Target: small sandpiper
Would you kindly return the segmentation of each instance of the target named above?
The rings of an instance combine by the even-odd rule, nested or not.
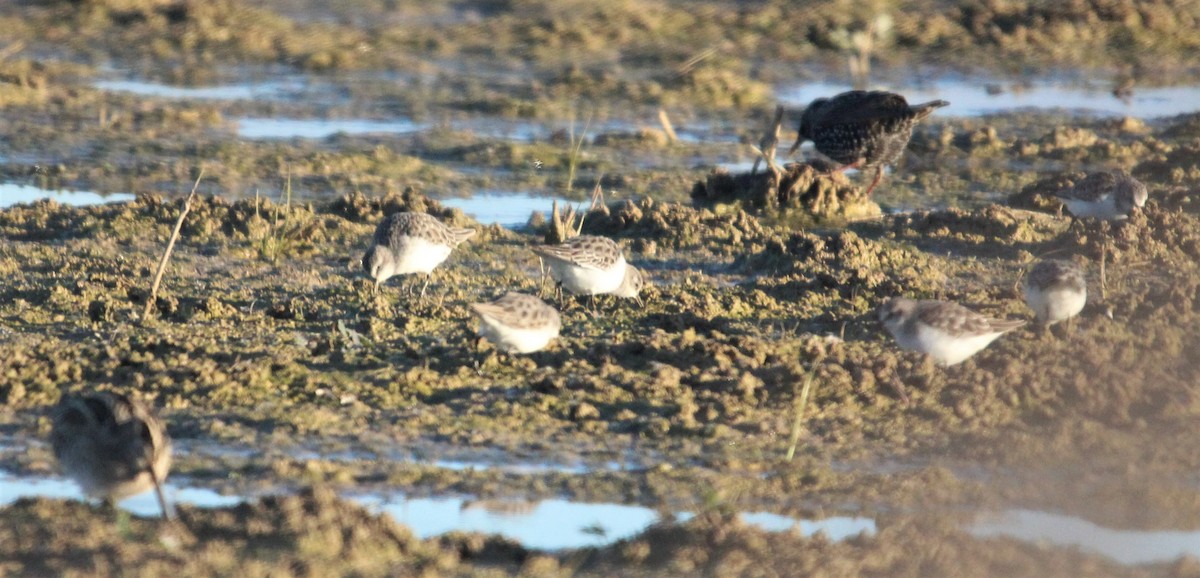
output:
[[[124,395],[112,393],[95,393],[65,399],[54,409],[51,442],[54,453],[64,472],[78,483],[87,496],[113,502],[154,488],[165,520],[171,519],[162,488],[170,468],[172,445],[164,425],[144,403]]]
[[[1034,265],[1025,276],[1023,287],[1025,301],[1034,312],[1040,322],[1049,325],[1072,318],[1081,312],[1087,302],[1087,286],[1083,268],[1074,262],[1063,260],[1041,260]]]
[[[1056,197],[1063,202],[1066,208],[1074,217],[1091,218],[1106,220],[1119,220],[1126,219],[1133,209],[1143,207],[1148,199],[1148,191],[1146,186],[1127,172],[1119,169],[1111,171],[1091,173],[1072,187],[1055,193]]]
[[[446,259],[454,248],[474,235],[475,229],[449,227],[427,213],[400,212],[389,215],[377,226],[372,243],[361,261],[367,274],[374,279],[376,289],[391,276],[417,273],[425,274],[425,281],[420,293],[423,298],[433,270]]]
[[[546,245],[533,248],[534,252],[546,260],[552,278],[572,294],[592,296],[602,294],[612,294],[619,297],[636,299],[641,305],[639,294],[645,282],[640,271],[627,263],[619,244],[605,237],[586,235],[571,238],[559,245]]]
[[[557,310],[536,297],[522,293],[510,292],[490,303],[475,303],[470,306],[480,319],[479,334],[494,343],[497,348],[507,353],[531,353],[545,348],[559,333],[561,326],[560,316]]]
[[[955,303],[931,300],[914,300],[896,296],[879,307],[878,312],[879,319],[901,347],[926,354],[939,364],[947,366],[958,364],[984,348],[1004,333],[1023,326],[1026,321],[1014,320],[1000,320],[989,318]]]

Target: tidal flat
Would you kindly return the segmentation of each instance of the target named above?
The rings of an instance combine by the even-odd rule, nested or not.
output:
[[[1176,29],[1192,8],[1170,2],[1050,11],[1035,3],[877,2],[859,12],[820,2],[802,15],[781,1],[740,9],[723,2],[681,3],[385,2],[101,0],[3,5],[0,20],[12,34],[0,55],[0,314],[0,573],[19,575],[295,575],[1200,576],[1200,427],[1200,117],[1184,105],[1200,92],[1189,59],[1195,38]],[[891,18],[873,56],[875,85],[937,97],[939,88],[979,99],[932,115],[870,199],[858,196],[868,175],[819,175],[797,163],[786,170],[814,194],[781,205],[713,193],[715,184],[761,183],[745,176],[777,100],[789,106],[779,146],[788,146],[811,86],[844,91],[852,34],[880,26],[880,13]],[[167,490],[179,520],[165,524],[138,497],[112,509],[86,501],[61,474],[47,442],[50,410],[63,396],[97,390],[128,392],[155,404],[177,446]],[[642,304],[609,298],[556,301],[532,247],[555,235],[550,203],[582,213],[582,233],[614,237],[650,279]],[[959,366],[944,368],[898,347],[876,320],[875,307],[893,295],[957,301],[991,316],[1032,320]],[[399,277],[375,290],[359,262],[380,219],[406,209],[479,231],[438,268],[423,300]],[[477,340],[469,306],[513,290],[542,295],[562,310],[562,334],[548,350],[510,357]],[[1089,171],[1123,167],[1148,185],[1151,199],[1125,221],[1105,225],[1064,215],[1052,194]],[[1020,277],[1040,257],[1073,258],[1086,266],[1090,303],[1072,323],[1040,328],[1021,298]],[[190,188],[200,185],[148,316],[151,283]],[[865,209],[813,214],[835,200]],[[1007,64],[980,69],[981,55]]]

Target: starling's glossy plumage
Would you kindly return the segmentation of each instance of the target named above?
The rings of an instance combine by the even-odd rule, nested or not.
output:
[[[171,441],[163,424],[144,403],[123,395],[108,393],[97,394],[66,398],[54,411],[51,444],[55,455],[65,473],[79,483],[85,494],[98,498],[117,500],[153,489],[157,492],[164,518],[169,517],[161,486],[167,475],[171,460]]]
[[[788,154],[792,153],[806,140],[813,140],[816,150],[844,166],[840,170],[855,168],[864,171],[875,169],[875,176],[867,191],[868,196],[881,179],[884,166],[896,162],[909,142],[915,124],[930,115],[935,109],[946,106],[948,102],[941,100],[910,106],[902,95],[884,91],[848,91],[829,98],[817,98],[805,109],[800,121],[797,140]]]

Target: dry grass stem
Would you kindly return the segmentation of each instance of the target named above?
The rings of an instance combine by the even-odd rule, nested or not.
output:
[[[158,292],[165,269],[173,252],[173,248],[179,237],[184,220],[191,209],[192,203],[197,193],[199,183],[203,176],[203,169],[201,169],[191,191],[185,200],[181,214],[175,224],[173,231],[156,272],[142,317],[144,321],[148,318],[155,305]]]

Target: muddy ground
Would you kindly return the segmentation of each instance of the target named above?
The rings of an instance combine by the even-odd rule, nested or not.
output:
[[[773,1],[753,7],[515,2],[478,2],[432,8],[401,2],[92,0],[4,5],[0,20],[13,36],[0,64],[0,174],[9,182],[137,193],[130,203],[81,207],[45,202],[0,209],[0,471],[23,478],[56,476],[46,412],[64,394],[110,388],[154,400],[179,448],[171,479],[260,499],[225,509],[181,505],[176,525],[138,517],[124,521],[101,506],[42,497],[0,508],[0,574],[35,575],[430,575],[1199,576],[1200,559],[1134,565],[1066,547],[973,536],[966,528],[978,512],[1017,508],[1056,512],[1118,529],[1200,530],[1200,388],[1200,143],[1196,114],[1148,121],[1025,111],[978,118],[933,117],[871,200],[857,196],[864,177],[805,176],[813,188],[863,206],[814,216],[805,200],[779,206],[707,194],[723,178],[716,161],[747,161],[770,115],[773,88],[784,75],[840,74],[848,35],[889,13],[893,30],[874,60],[890,76],[928,62],[953,70],[998,52],[1013,68],[1070,71],[1149,83],[1190,78],[1194,34],[1177,33],[1196,9],[1175,3],[1095,4],[880,2],[861,15],[832,2],[801,13]],[[502,187],[585,199],[598,183],[607,204],[585,215],[583,232],[615,237],[652,280],[642,307],[626,301],[565,302],[562,337],[549,350],[511,359],[476,341],[468,305],[517,289],[549,296],[530,246],[546,239],[547,223],[515,230],[484,225],[431,199]],[[456,533],[422,540],[388,517],[346,500],[345,493],[374,491],[523,500],[557,497],[699,513],[597,549],[540,552],[497,536]],[[956,300],[993,316],[1032,319],[1018,292],[1022,271],[1041,256],[1076,259],[1089,269],[1090,306],[1070,327],[1018,329],[960,366],[945,369],[895,347],[871,312],[893,295]],[[438,269],[425,300],[396,278],[376,294],[358,264],[376,222],[398,209],[424,211],[480,232]],[[104,92],[89,83],[112,63],[150,79],[205,83],[277,73],[341,82],[335,97],[312,100],[195,101]],[[1150,202],[1126,222],[1110,226],[1064,218],[1050,194],[1086,170],[1125,167],[1150,186]],[[266,116],[410,118],[429,124],[415,133],[269,141],[238,139],[234,118]],[[853,514],[875,518],[877,532],[839,541],[751,527],[736,512],[763,511],[809,519]],[[464,118],[483,126],[492,119],[569,119],[579,131],[515,141],[449,125]],[[150,316],[142,316],[155,268],[192,183],[202,172],[200,197],[187,218]],[[660,106],[680,126],[712,127],[727,140],[673,141],[657,117]],[[440,467],[439,462],[585,464],[587,471]],[[798,395],[810,372],[814,389],[789,462]],[[627,120],[630,129],[590,129],[599,120]]]

